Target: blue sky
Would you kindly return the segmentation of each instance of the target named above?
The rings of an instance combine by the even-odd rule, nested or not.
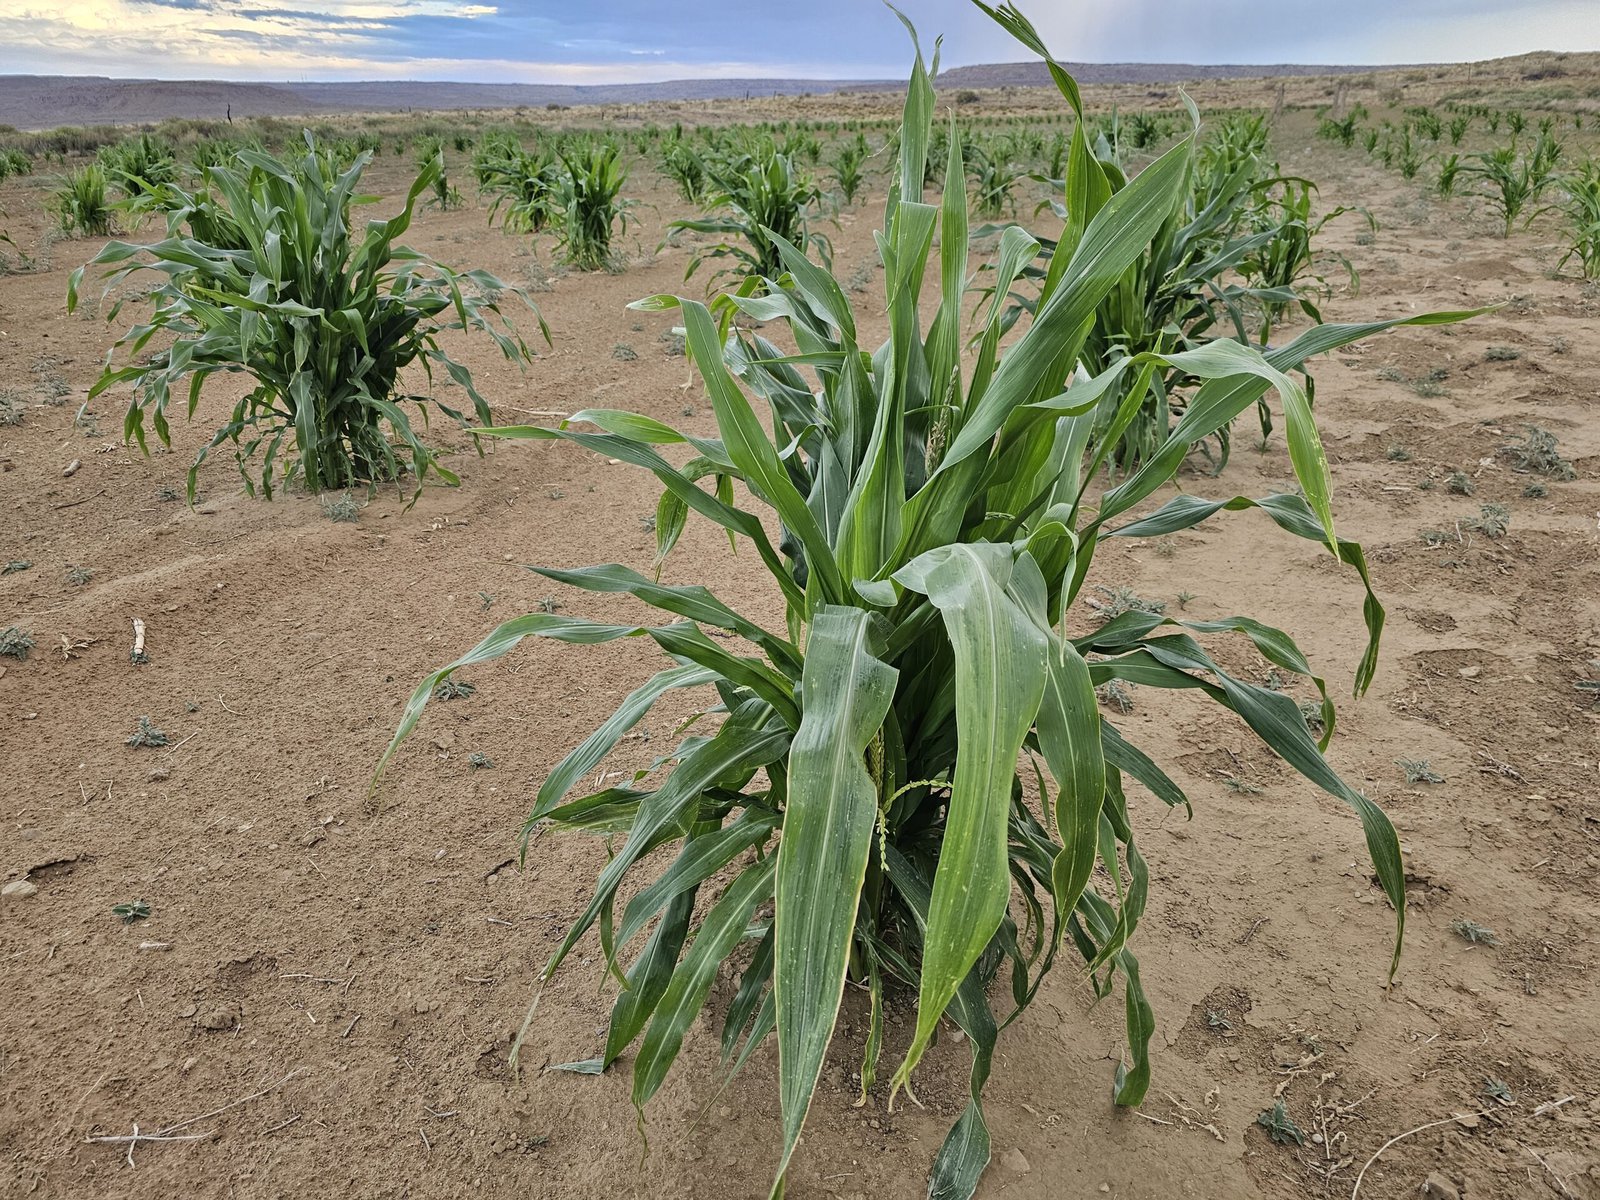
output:
[[[533,82],[594,83],[706,76],[899,77],[907,65],[905,36],[891,13],[873,0],[713,0],[698,5],[642,0],[0,0],[0,73],[80,73],[173,78],[292,79],[422,78]],[[1600,50],[1600,0],[1213,0],[1197,7],[1192,0],[1020,0],[1059,58],[1088,61],[1387,63],[1479,59],[1534,50]],[[967,0],[903,0],[927,41],[944,33],[946,65],[1013,60],[1026,56]]]

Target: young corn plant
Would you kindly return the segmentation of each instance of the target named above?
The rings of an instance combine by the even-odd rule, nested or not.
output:
[[[1461,155],[1454,152],[1442,158],[1436,183],[1436,191],[1442,197],[1448,198],[1454,195],[1459,175],[1462,169]]]
[[[1567,199],[1564,208],[1567,219],[1567,234],[1571,244],[1558,265],[1558,271],[1570,260],[1576,259],[1586,279],[1600,279],[1600,161],[1590,160],[1578,171],[1567,177],[1563,184]]]
[[[448,211],[461,207],[464,202],[461,192],[449,181],[444,164],[442,138],[428,137],[421,140],[416,159],[416,165],[419,170],[427,169],[433,159],[438,158],[439,164],[427,203],[441,211]]]
[[[168,237],[146,246],[113,240],[88,266],[107,266],[107,293],[138,272],[153,271],[162,278],[148,294],[153,309],[116,342],[90,400],[118,384],[132,383],[123,436],[145,448],[147,422],[163,445],[171,444],[168,413],[174,386],[183,385],[191,418],[206,380],[219,373],[244,374],[254,383],[188,470],[188,493],[194,495],[198,470],[210,451],[230,441],[247,491],[271,496],[281,477],[314,492],[396,480],[409,465],[418,488],[431,472],[450,484],[459,481],[424,443],[402,406],[415,403],[425,421],[430,406],[466,427],[469,415],[433,396],[408,390],[401,372],[420,365],[430,384],[437,366],[463,389],[478,424],[490,424],[490,410],[467,371],[441,348],[440,334],[451,329],[486,333],[507,358],[522,361],[532,353],[500,308],[502,296],[527,297],[481,271],[455,272],[396,241],[408,229],[416,203],[443,169],[436,157],[418,174],[398,215],[353,230],[348,211],[368,156],[336,176],[308,134],[304,158],[294,165],[258,151],[241,151],[233,165],[206,170],[206,190],[192,196],[169,185]],[[69,280],[68,311],[76,307],[85,267]],[[107,320],[116,320],[126,295],[111,308]]]
[[[835,180],[841,200],[844,205],[853,205],[864,182],[864,164],[870,152],[865,136],[858,133],[856,138],[842,142],[832,162]]]
[[[1341,119],[1323,118],[1318,127],[1318,136],[1334,142],[1347,149],[1354,145],[1359,129],[1358,118],[1352,113]]]
[[[177,164],[170,145],[147,133],[104,148],[99,152],[98,159],[112,181],[128,196],[137,196],[176,180]]]
[[[779,236],[779,269],[710,303],[658,295],[634,307],[676,312],[716,417],[717,437],[689,436],[641,414],[589,409],[555,428],[501,428],[499,437],[563,440],[651,471],[664,487],[656,525],[658,561],[673,549],[692,510],[753,547],[787,616],[780,629],[731,608],[703,586],[669,586],[620,564],[539,573],[596,594],[628,593],[667,615],[661,624],[615,625],[539,611],[507,622],[413,692],[384,763],[419,722],[436,687],[461,669],[502,656],[528,637],[583,644],[648,637],[672,660],[545,777],[527,823],[600,834],[610,850],[593,894],[543,969],[547,981],[591,930],[621,988],[597,1055],[567,1069],[599,1074],[633,1045],[632,1100],[642,1113],[675,1061],[726,960],[741,974],[720,1039],[735,1072],[774,1034],[783,1131],[773,1195],[780,1195],[827,1055],[848,979],[857,985],[868,1035],[861,1090],[880,1088],[886,991],[901,988],[918,998],[910,1044],[887,1084],[891,1099],[906,1088],[945,1018],[964,1031],[972,1056],[969,1101],[932,1165],[931,1196],[970,1198],[991,1154],[982,1096],[1000,1029],[1026,1009],[1063,951],[1082,958],[1099,995],[1124,992],[1128,1051],[1114,1078],[1115,1102],[1137,1106],[1148,1091],[1154,1019],[1132,946],[1153,878],[1135,836],[1149,818],[1134,805],[1186,806],[1179,786],[1100,709],[1095,688],[1113,683],[1196,692],[1239,715],[1276,754],[1356,811],[1400,936],[1405,913],[1404,870],[1390,821],[1323,760],[1334,717],[1323,691],[1320,744],[1291,697],[1231,674],[1205,648],[1212,638],[1242,636],[1281,671],[1323,685],[1288,634],[1242,616],[1192,623],[1137,609],[1097,624],[1082,604],[1101,539],[1162,537],[1224,511],[1256,511],[1288,534],[1322,544],[1366,581],[1362,549],[1334,534],[1328,473],[1306,394],[1288,374],[1308,358],[1393,326],[1455,320],[1451,315],[1315,328],[1271,354],[1230,340],[1173,353],[1137,353],[1066,385],[1097,307],[1186,204],[1195,136],[1188,135],[1115,192],[1077,125],[1067,186],[1094,203],[1077,207],[1048,265],[1038,311],[1002,353],[1006,286],[966,317],[969,225],[959,138],[951,138],[943,198],[923,196],[935,90],[917,53],[879,245],[884,268],[889,339],[869,353],[847,294],[828,269]],[[1131,511],[1169,484],[1191,446],[1274,390],[1287,412],[1291,458],[1304,494],[1209,500],[1181,492],[1139,518]],[[1142,468],[1107,490],[1100,469],[1118,440],[1096,422],[1097,401],[1120,379],[1174,366],[1201,382],[1184,417]],[[574,790],[663,695],[710,690],[708,718],[663,758],[664,772],[578,796]],[[1369,590],[1358,692],[1371,682],[1384,611]],[[1000,234],[1001,276],[1018,273],[1040,247],[1013,227]],[[1038,54],[1048,52],[1019,11],[980,5]],[[745,319],[784,325],[787,349],[741,326]],[[1052,76],[1081,119],[1077,84],[1051,59]],[[1143,385],[1129,390],[1123,420],[1141,403]],[[1004,970],[1011,986],[992,998],[989,987]]]
[[[822,194],[810,177],[767,139],[750,149],[708,166],[715,190],[705,202],[712,215],[671,222],[668,234],[681,230],[721,235],[725,240],[693,256],[684,278],[690,278],[707,259],[731,259],[736,264],[718,272],[714,279],[727,275],[770,277],[782,271],[779,243],[784,241],[827,258],[830,246],[826,237],[811,230],[812,209]]]
[[[974,144],[966,147],[967,168],[973,183],[973,211],[976,216],[987,219],[997,219],[1015,207],[1013,193],[1017,183],[1026,176],[1009,161],[1003,147],[995,146],[987,148]]]
[[[1253,286],[1262,309],[1261,343],[1269,341],[1273,324],[1294,304],[1316,321],[1322,318],[1308,296],[1314,287],[1325,295],[1332,291],[1325,277],[1316,273],[1315,239],[1330,222],[1347,213],[1357,212],[1366,218],[1370,229],[1376,230],[1376,222],[1366,210],[1348,206],[1339,206],[1316,218],[1312,214],[1312,200],[1317,188],[1307,181],[1284,180],[1278,190],[1250,212],[1250,225],[1257,231],[1270,233],[1270,239],[1250,252],[1240,264],[1239,271]],[[1359,285],[1359,276],[1347,257],[1339,256],[1353,290]]]
[[[662,173],[675,184],[681,199],[695,205],[702,204],[708,183],[706,165],[700,154],[686,142],[680,138],[668,142],[663,153],[661,167]]]
[[[1420,148],[1413,139],[1411,126],[1407,125],[1402,131],[1401,136],[1396,148],[1395,164],[1404,179],[1410,180],[1416,177],[1423,163],[1423,156]]]
[[[90,163],[72,171],[64,177],[51,196],[50,205],[56,217],[59,229],[68,236],[95,237],[110,236],[114,231],[115,225],[105,169],[98,163]]]
[[[1520,220],[1525,226],[1544,210],[1538,203],[1554,181],[1553,171],[1540,155],[1521,156],[1513,145],[1469,156],[1469,162],[1461,170],[1480,176],[1489,187],[1488,198],[1490,205],[1502,216],[1503,236],[1509,236]]]
[[[560,221],[556,229],[556,239],[563,261],[581,270],[600,270],[613,266],[612,237],[625,231],[631,202],[620,197],[627,175],[616,144],[598,140],[560,151],[560,160],[565,172],[560,184]]]
[[[511,231],[538,234],[560,219],[563,172],[561,163],[553,151],[542,147],[534,151],[525,151],[512,135],[503,132],[485,138],[474,155],[473,169],[481,194],[493,197],[489,213],[491,224],[504,206],[503,227]]]
[[[1190,162],[1183,206],[1167,216],[1161,231],[1139,254],[1098,306],[1080,358],[1085,370],[1096,374],[1131,356],[1186,349],[1203,344],[1226,325],[1238,342],[1250,341],[1249,319],[1257,311],[1270,323],[1273,305],[1300,304],[1316,320],[1319,316],[1308,298],[1293,287],[1264,283],[1262,269],[1287,269],[1292,232],[1272,219],[1266,198],[1272,188],[1302,183],[1277,175],[1275,166],[1263,158],[1264,124],[1235,120],[1206,142]],[[1099,400],[1098,429],[1116,431],[1111,464],[1131,470],[1157,452],[1167,436],[1182,375],[1176,367],[1157,368],[1147,388],[1138,374],[1122,375]],[[1113,195],[1127,187],[1127,176],[1112,144],[1101,136],[1076,170]],[[1058,244],[1040,237],[1040,251],[1046,261],[1025,263],[1017,278],[1042,287]],[[1037,311],[1038,298],[1013,292],[1008,320],[1022,311]],[[1216,431],[1218,472],[1227,463],[1230,446],[1229,427]],[[1130,419],[1120,420],[1123,402],[1136,386],[1144,397]],[[1070,223],[1073,218],[1069,203],[1053,200],[1057,215]],[[1265,407],[1260,413],[1264,437],[1271,429]],[[1096,198],[1085,195],[1083,212],[1093,212]],[[980,235],[997,233],[993,226],[983,226]]]

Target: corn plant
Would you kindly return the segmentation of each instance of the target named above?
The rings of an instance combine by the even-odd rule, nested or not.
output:
[[[1463,139],[1470,128],[1472,116],[1464,114],[1453,117],[1448,127],[1450,143],[1452,147],[1459,147]]]
[[[98,163],[89,163],[68,173],[52,193],[50,204],[61,231],[69,236],[109,236],[114,230],[113,206],[109,196],[105,169]]]
[[[1447,198],[1453,195],[1462,166],[1461,156],[1454,152],[1441,159],[1439,173],[1436,183],[1436,189],[1439,195]]]
[[[1120,121],[1120,141],[1130,148],[1138,150],[1146,149],[1156,144],[1167,132],[1166,120],[1156,113],[1145,111],[1134,111]]]
[[[1259,175],[1262,164],[1268,163],[1270,133],[1265,117],[1260,115],[1232,114],[1221,121],[1213,132],[1200,146],[1195,157],[1196,186],[1198,190],[1214,193],[1246,168],[1253,168]]]
[[[176,179],[177,165],[171,146],[149,134],[141,135],[102,149],[97,157],[110,179],[128,196],[136,196]]]
[[[1316,273],[1315,239],[1330,222],[1352,211],[1364,215],[1370,229],[1376,230],[1376,222],[1367,211],[1351,206],[1339,206],[1316,218],[1312,214],[1312,200],[1317,188],[1305,180],[1284,180],[1277,192],[1251,211],[1249,221],[1255,230],[1268,233],[1270,238],[1253,248],[1239,264],[1239,272],[1252,284],[1263,311],[1260,339],[1263,344],[1270,338],[1272,325],[1294,304],[1316,321],[1322,318],[1307,293],[1314,287],[1327,295],[1330,289],[1325,277]],[[1338,254],[1353,290],[1359,285],[1359,276],[1347,258]]]
[[[1353,147],[1358,131],[1358,121],[1354,114],[1348,114],[1343,119],[1323,118],[1318,127],[1318,136],[1336,143],[1345,148]]]
[[[1409,124],[1402,130],[1400,139],[1396,148],[1395,163],[1402,177],[1408,180],[1415,178],[1422,166],[1423,158],[1420,148],[1415,144]]]
[[[708,182],[706,167],[702,158],[693,148],[680,138],[670,141],[664,149],[661,166],[662,173],[675,184],[682,199],[689,203],[699,205],[703,200]]]
[[[1563,184],[1567,199],[1564,208],[1568,223],[1569,248],[1558,264],[1558,271],[1572,258],[1577,259],[1585,278],[1600,279],[1600,161],[1590,159],[1579,171],[1567,177]]]
[[[869,154],[869,147],[864,135],[859,134],[853,139],[847,140],[841,144],[832,162],[835,180],[843,204],[850,205],[854,203],[864,181],[863,166]]]
[[[1252,311],[1263,312],[1264,335],[1285,306],[1298,303],[1316,320],[1315,306],[1293,286],[1264,281],[1263,273],[1299,267],[1300,252],[1289,252],[1295,237],[1291,216],[1274,221],[1267,197],[1273,187],[1294,187],[1305,182],[1282,177],[1261,154],[1263,124],[1238,123],[1204,143],[1191,162],[1184,202],[1101,302],[1084,343],[1082,364],[1096,374],[1132,355],[1169,352],[1199,345],[1227,326],[1240,342],[1251,340],[1247,325]],[[1116,431],[1110,463],[1131,470],[1163,445],[1172,416],[1171,392],[1182,376],[1174,369],[1158,369],[1130,420],[1119,418],[1128,389],[1145,386],[1137,376],[1121,377],[1100,400],[1097,428]],[[1115,193],[1127,186],[1127,175],[1113,144],[1101,135],[1089,152],[1106,188]],[[1048,279],[1048,263],[1024,263],[1017,278],[1039,287]],[[1014,290],[1008,320],[1022,310],[1037,311],[1037,299]],[[1219,472],[1229,455],[1229,430],[1225,424],[1216,434]],[[1056,244],[1044,237],[1037,239],[1047,260],[1056,253]],[[1066,203],[1052,201],[1059,217],[1070,222],[1072,212]],[[1272,428],[1265,408],[1260,413],[1264,437]],[[984,226],[979,235],[998,233],[994,226]]]
[[[1564,151],[1563,146],[1550,130],[1542,128],[1536,140],[1532,154],[1532,169],[1536,175],[1547,175],[1552,174],[1562,158]]]
[[[33,169],[33,160],[28,154],[19,148],[0,149],[0,182],[9,176],[21,176],[31,174]]]
[[[464,200],[459,190],[452,185],[446,173],[443,157],[443,141],[437,137],[424,137],[419,143],[416,165],[419,170],[427,169],[434,158],[439,159],[439,166],[432,184],[428,203],[442,211],[448,211],[462,206]]]
[[[1064,179],[1068,145],[1068,140],[1064,130],[1056,130],[1049,144],[1048,157],[1045,163],[1044,172],[1046,180],[1052,182]]]
[[[1025,174],[1010,163],[1001,148],[986,149],[974,143],[966,149],[967,165],[974,187],[973,207],[975,215],[987,219],[998,219],[1009,209],[1014,209],[1013,190]]]
[[[1469,156],[1469,162],[1462,170],[1480,176],[1489,187],[1488,198],[1490,205],[1502,216],[1503,236],[1509,236],[1520,219],[1524,225],[1531,222],[1544,209],[1539,203],[1544,193],[1554,181],[1554,174],[1538,156],[1521,156],[1513,145]]]
[[[112,241],[89,265],[107,265],[108,293],[137,271],[156,271],[163,279],[149,293],[154,309],[116,342],[90,399],[121,383],[133,384],[123,435],[145,449],[147,420],[162,444],[170,444],[168,410],[174,385],[184,384],[191,418],[206,380],[218,373],[243,373],[254,383],[189,469],[188,492],[193,498],[198,468],[212,449],[230,441],[247,491],[271,496],[280,475],[317,491],[399,478],[406,455],[418,487],[429,473],[458,482],[422,440],[402,406],[414,402],[425,420],[430,406],[466,427],[469,416],[441,400],[406,390],[401,371],[420,364],[429,382],[439,366],[464,390],[479,424],[490,423],[490,411],[467,371],[440,347],[445,330],[481,330],[509,359],[527,359],[531,352],[499,308],[506,286],[482,271],[457,273],[396,242],[409,226],[417,199],[433,184],[442,166],[436,157],[418,174],[398,215],[353,231],[347,210],[370,157],[363,151],[349,169],[336,176],[308,134],[304,159],[292,165],[259,151],[240,151],[233,165],[206,169],[206,191],[191,195],[169,185],[168,237],[148,246]],[[69,283],[68,308],[75,309],[85,268],[76,270]],[[107,320],[115,320],[127,297],[112,307]],[[254,474],[247,467],[259,452],[262,458]]]
[[[1270,355],[1230,341],[1176,354],[1135,355],[1064,387],[1096,307],[1185,202],[1195,139],[1189,134],[1113,194],[1077,125],[1068,182],[1094,209],[1077,208],[1048,268],[1045,297],[1027,328],[1001,353],[1005,287],[964,327],[968,218],[959,138],[951,138],[942,200],[925,201],[922,181],[935,95],[920,52],[906,97],[898,160],[878,242],[886,274],[888,341],[866,353],[847,294],[830,272],[780,237],[781,272],[710,303],[659,295],[634,307],[677,312],[716,418],[718,438],[690,437],[640,414],[591,409],[554,428],[499,429],[499,436],[562,440],[650,470],[665,487],[656,529],[659,556],[671,552],[691,510],[751,544],[787,617],[780,629],[733,610],[702,586],[668,586],[619,564],[539,573],[594,593],[628,593],[669,615],[663,624],[614,626],[541,611],[509,621],[414,691],[384,762],[418,723],[437,684],[532,637],[579,644],[648,637],[673,660],[546,776],[527,822],[604,836],[609,853],[593,894],[541,972],[547,981],[591,929],[621,988],[597,1054],[566,1069],[605,1072],[636,1042],[631,1097],[642,1113],[670,1069],[727,959],[741,977],[722,1024],[722,1047],[735,1072],[774,1033],[782,1130],[774,1195],[780,1194],[827,1055],[847,979],[859,986],[868,1036],[860,1068],[863,1095],[879,1087],[886,989],[896,985],[917,994],[916,1025],[888,1085],[891,1100],[910,1082],[944,1017],[959,1026],[973,1055],[970,1099],[933,1164],[930,1196],[971,1197],[991,1152],[982,1098],[999,1030],[1028,1007],[1063,948],[1082,957],[1098,994],[1125,993],[1129,1049],[1113,1080],[1116,1103],[1136,1106],[1148,1091],[1154,1018],[1132,943],[1152,885],[1129,803],[1187,804],[1176,783],[1099,710],[1094,688],[1114,681],[1193,690],[1238,714],[1278,755],[1357,812],[1400,936],[1405,916],[1404,870],[1390,821],[1323,760],[1334,714],[1323,698],[1320,744],[1291,697],[1233,676],[1200,640],[1236,635],[1322,696],[1322,684],[1288,635],[1245,617],[1190,623],[1135,610],[1081,632],[1080,604],[1100,539],[1170,534],[1222,511],[1258,510],[1284,531],[1322,545],[1366,579],[1361,549],[1333,533],[1327,469],[1305,392],[1285,373],[1318,354],[1397,324],[1453,320],[1441,315],[1368,325],[1319,327]],[[1192,443],[1275,389],[1287,411],[1291,457],[1304,494],[1210,501],[1183,493],[1138,519],[1130,511],[1169,483]],[[1095,433],[1094,408],[1113,380],[1175,363],[1204,383],[1157,456],[1116,488],[1098,486],[1115,439]],[[706,720],[661,760],[666,771],[574,798],[573,791],[664,694],[714,688]],[[1384,610],[1370,594],[1358,692],[1370,683]],[[1002,273],[1016,272],[1038,246],[1015,227],[1000,235]],[[1040,55],[1047,51],[1019,11],[980,5]],[[790,350],[739,328],[738,317],[785,324]],[[1052,76],[1080,116],[1076,82],[1051,59]],[[988,987],[1004,969],[1012,984],[994,1013]],[[671,861],[650,883],[645,865]]]
[[[809,176],[768,140],[709,166],[714,189],[705,202],[711,216],[670,222],[668,235],[680,230],[721,235],[724,240],[692,256],[685,278],[691,277],[707,259],[731,259],[735,264],[713,278],[729,275],[775,276],[781,271],[780,240],[827,256],[830,247],[826,237],[811,230],[811,210],[822,194]]]
[[[209,137],[198,140],[190,150],[190,161],[195,168],[202,171],[208,167],[224,165],[230,163],[239,151],[245,149],[261,150],[265,148],[257,138]]]
[[[530,152],[524,149],[514,136],[504,131],[498,131],[483,139],[474,155],[472,167],[481,194],[493,197],[488,214],[491,224],[504,206],[503,227],[514,232],[540,233],[560,217],[562,167],[554,152],[544,146]]]
[[[611,243],[614,232],[625,232],[630,203],[619,195],[628,176],[617,146],[609,141],[585,143],[559,152],[565,174],[560,183],[561,220],[556,230],[556,238],[564,261],[582,270],[597,270],[611,266],[613,262]]]

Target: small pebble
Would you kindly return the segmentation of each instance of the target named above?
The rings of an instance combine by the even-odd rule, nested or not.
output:
[[[23,878],[7,884],[0,888],[0,896],[12,899],[29,899],[38,893],[38,886]]]
[[[1030,1170],[1030,1165],[1026,1157],[1020,1149],[1013,1147],[1004,1152],[1001,1156],[1001,1165],[1007,1170],[1016,1174],[1027,1174]]]

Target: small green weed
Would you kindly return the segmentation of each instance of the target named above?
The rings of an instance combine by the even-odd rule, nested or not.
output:
[[[15,626],[10,626],[0,633],[0,657],[9,657],[25,662],[36,642],[31,631]]]
[[[354,523],[358,521],[361,507],[348,494],[335,499],[325,498],[321,504],[323,515],[328,519],[336,523]]]
[[[1497,1077],[1491,1076],[1485,1076],[1482,1094],[1506,1106],[1514,1104],[1514,1097],[1508,1084]]]
[[[1470,920],[1456,919],[1451,922],[1450,929],[1467,942],[1495,947],[1500,944],[1495,931]]]
[[[1505,535],[1509,527],[1510,511],[1507,506],[1491,502],[1480,506],[1480,515],[1467,522],[1467,528],[1482,533],[1490,539],[1497,539]]]
[[[130,925],[139,920],[147,919],[151,914],[152,909],[149,903],[143,900],[137,900],[116,904],[111,910],[113,914],[119,917],[125,925]]]
[[[1134,685],[1113,679],[1095,689],[1098,701],[1112,707],[1122,714],[1130,712],[1134,706],[1131,693]]]
[[[1154,614],[1165,613],[1165,601],[1143,598],[1129,588],[1121,585],[1113,588],[1096,585],[1095,590],[1106,598],[1103,602],[1090,597],[1085,598],[1086,602],[1096,613],[1103,624],[1128,612],[1136,611]]]
[[[136,731],[126,739],[125,744],[131,747],[155,748],[168,745],[170,740],[166,733],[153,725],[152,720],[149,716],[138,716]]]
[[[1445,783],[1445,779],[1432,770],[1430,762],[1425,759],[1414,760],[1404,759],[1396,759],[1396,765],[1400,767],[1408,784],[1426,783],[1431,784]]]
[[[1271,1108],[1258,1115],[1254,1123],[1265,1129],[1271,1140],[1279,1144],[1303,1146],[1306,1140],[1303,1132],[1290,1117],[1285,1102],[1280,1098]]]
[[[1576,473],[1571,463],[1559,456],[1557,438],[1549,431],[1530,425],[1518,439],[1502,447],[1502,452],[1510,458],[1515,469],[1521,472],[1539,474],[1560,480],[1572,480]]]

